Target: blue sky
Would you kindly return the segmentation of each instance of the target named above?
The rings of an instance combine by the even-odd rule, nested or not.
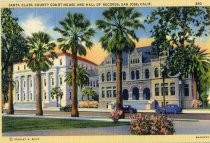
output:
[[[26,36],[30,36],[31,33],[39,31],[44,31],[50,34],[52,38],[52,39],[56,39],[62,35],[52,30],[55,26],[59,26],[59,21],[63,20],[66,16],[68,12],[79,13],[83,13],[86,17],[88,19],[91,21],[93,27],[95,27],[95,21],[99,19],[103,19],[102,12],[107,8],[24,8],[19,9],[17,9],[19,8],[13,9],[13,16],[19,18],[19,22],[21,26],[25,31]],[[144,23],[145,29],[146,27],[145,31],[141,29],[140,29],[136,32],[138,37],[141,38],[149,38],[151,34],[150,34],[149,30],[150,31],[152,26]],[[152,10],[152,8],[136,8],[136,10],[140,12],[142,15],[140,21],[141,19],[142,23],[147,16]],[[97,33],[93,39],[96,43],[100,37],[102,33],[98,30]]]

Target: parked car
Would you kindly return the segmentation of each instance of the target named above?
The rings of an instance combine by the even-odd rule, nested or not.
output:
[[[137,110],[131,106],[129,105],[123,105],[123,109],[124,113],[137,113]]]
[[[163,114],[167,114],[171,113],[175,114],[180,113],[182,112],[182,108],[175,104],[169,104],[165,106],[165,110],[163,107],[157,107],[156,112],[156,113]]]
[[[123,109],[124,113],[137,113],[137,110],[130,105],[123,105]],[[116,109],[116,104],[115,102],[112,108],[112,109]]]
[[[60,111],[70,112],[71,108],[72,108],[71,105],[67,105],[65,106],[60,108]]]

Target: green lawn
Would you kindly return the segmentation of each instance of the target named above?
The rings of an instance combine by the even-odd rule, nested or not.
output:
[[[92,128],[103,127],[114,126],[127,125],[130,123],[122,123],[124,122],[117,123],[101,121],[91,121],[79,120],[81,121],[76,120],[58,119],[52,119],[36,118],[32,118],[14,117],[2,117],[2,132],[24,131],[41,130],[56,129],[60,130],[61,129],[80,128]]]

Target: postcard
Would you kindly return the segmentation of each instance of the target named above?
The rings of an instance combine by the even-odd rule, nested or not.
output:
[[[208,0],[191,1],[179,0],[175,2],[169,1],[137,0],[109,1],[105,0],[99,1],[84,0],[78,1],[47,1],[35,0],[15,1],[1,0],[1,77],[1,112],[1,134],[0,141],[6,143],[52,143],[107,142],[122,143],[126,142],[173,143],[195,143],[210,142],[210,17],[210,8]]]

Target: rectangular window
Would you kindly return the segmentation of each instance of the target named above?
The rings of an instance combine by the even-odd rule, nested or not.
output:
[[[93,81],[93,87],[95,87],[95,81]]]
[[[18,65],[18,71],[20,69]]]
[[[175,83],[170,83],[170,93],[171,95],[175,95]]]
[[[62,77],[60,77],[59,81],[60,79],[60,85],[62,85]]]
[[[60,65],[62,65],[62,59],[60,59]]]
[[[24,87],[26,87],[26,81],[24,79]]]
[[[111,97],[111,91],[112,93],[111,88],[112,87],[108,87],[107,90],[107,98]]]
[[[30,80],[30,87],[32,87],[32,80]]]
[[[161,85],[161,92],[163,97],[163,93],[166,97],[168,94],[168,83],[166,83],[164,84],[165,88],[163,92],[163,82]]]
[[[155,96],[159,96],[159,84],[155,84]]]
[[[46,79],[44,79],[44,86],[46,86]]]
[[[106,91],[102,90],[102,98],[105,98],[105,92]]]
[[[187,84],[184,85],[184,90],[185,96],[189,96],[189,85]]]
[[[54,78],[52,78],[52,85],[54,85]]]
[[[26,65],[24,65],[24,69],[26,69]]]
[[[116,97],[116,87],[113,87],[113,97]]]
[[[30,100],[32,100],[32,93],[30,93]]]

